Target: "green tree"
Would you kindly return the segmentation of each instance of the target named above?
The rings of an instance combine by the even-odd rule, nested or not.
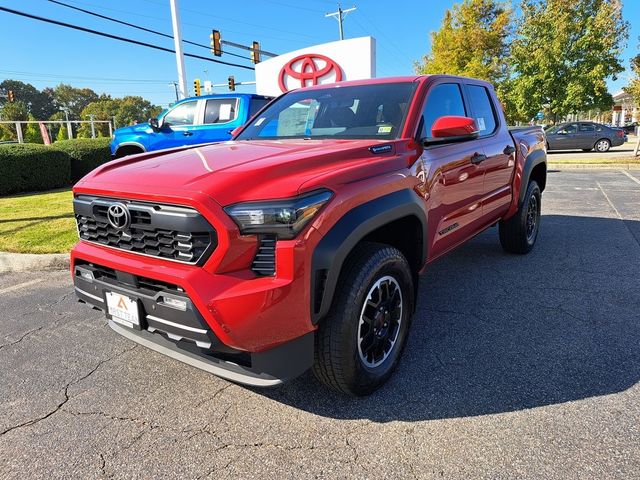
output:
[[[24,121],[28,120],[28,107],[23,101],[16,101],[14,102],[8,102],[4,104],[0,110],[0,119],[14,121]],[[17,140],[17,134],[15,124],[0,124],[0,140]]]
[[[555,123],[567,114],[594,109],[604,110],[612,106],[612,98],[607,89],[606,81],[624,70],[620,56],[628,34],[628,24],[623,20],[620,0],[522,0],[520,5],[522,13],[511,48],[510,63],[514,71],[508,94],[508,103],[517,109],[518,114],[527,119],[533,118],[537,112],[544,109]]]
[[[15,80],[8,79],[0,82],[0,90],[7,91],[13,91],[15,99],[24,102],[27,106],[28,110],[36,119],[41,120],[46,119],[55,112],[55,108],[51,94],[47,89],[40,91],[30,84]]]
[[[631,59],[631,65],[632,77],[628,86],[624,88],[624,91],[630,94],[633,98],[636,104],[640,105],[640,54]]]
[[[56,136],[55,141],[67,140],[68,138],[68,134],[67,130],[66,125],[62,124],[60,124],[57,135]]]
[[[99,100],[100,98],[94,91],[88,88],[76,88],[66,84],[60,84],[53,89],[52,93],[55,105],[57,110],[68,110],[70,120],[76,120],[80,119],[81,112],[88,104]]]
[[[29,143],[36,143],[43,144],[44,142],[40,129],[39,125],[35,123],[30,123],[23,127],[23,134],[24,142]],[[28,120],[38,120],[31,114],[28,115]]]
[[[461,3],[455,4],[452,9],[446,11],[440,29],[431,34],[432,45],[431,52],[415,65],[416,71],[421,74],[451,74],[483,79],[498,84],[508,77],[507,63],[505,59],[508,54],[508,43],[513,13],[508,3],[491,0],[465,0]]]
[[[95,120],[101,120],[112,121],[115,116],[116,125],[123,126],[143,122],[160,113],[161,108],[156,106],[139,96],[128,96],[121,99],[105,99],[93,102],[86,106],[81,113],[82,120],[87,120],[92,115]],[[107,124],[95,124],[96,136],[108,136],[109,130]],[[78,132],[78,136],[89,138],[91,135],[91,129],[90,124],[82,124]]]

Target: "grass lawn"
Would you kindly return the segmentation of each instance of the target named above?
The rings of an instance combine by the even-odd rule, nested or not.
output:
[[[72,204],[72,192],[68,189],[47,192],[13,196],[0,198],[0,251],[24,253],[67,253],[77,240],[77,236]]]

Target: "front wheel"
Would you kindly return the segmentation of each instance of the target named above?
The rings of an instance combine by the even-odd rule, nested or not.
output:
[[[515,215],[507,220],[503,220],[499,222],[499,236],[501,244],[504,250],[511,253],[522,254],[526,254],[534,247],[538,234],[541,215],[541,192],[537,182],[531,181],[528,186],[525,195],[525,200]]]
[[[365,242],[358,246],[346,261],[336,291],[336,295],[330,313],[321,323],[316,334],[314,373],[320,381],[334,389],[347,394],[359,396],[370,394],[385,383],[398,364],[405,342],[414,307],[414,289],[412,272],[404,256],[396,248],[382,244]]]
[[[602,153],[608,152],[610,150],[611,146],[611,142],[607,139],[601,139],[596,142],[595,147],[596,151]]]

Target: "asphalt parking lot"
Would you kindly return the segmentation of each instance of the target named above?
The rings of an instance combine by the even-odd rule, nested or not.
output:
[[[537,248],[525,258],[502,253],[494,228],[432,265],[421,282],[419,303],[405,355],[398,371],[387,386],[368,398],[352,399],[327,391],[308,374],[284,386],[265,391],[237,386],[131,343],[110,330],[101,314],[75,302],[68,272],[0,275],[0,478],[454,478],[627,479],[640,477],[640,177],[636,171],[551,172],[543,201],[543,220]]]

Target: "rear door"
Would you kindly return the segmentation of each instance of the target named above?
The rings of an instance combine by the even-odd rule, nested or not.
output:
[[[200,100],[203,104],[202,111],[203,109],[201,124],[194,128],[194,144],[216,142],[229,140],[231,137],[230,131],[242,124],[239,117],[240,101],[240,97],[222,97],[220,98],[207,98]]]
[[[501,217],[508,208],[511,201],[511,187],[515,164],[515,147],[507,126],[503,120],[503,116],[498,113],[499,106],[495,104],[493,95],[485,84],[471,82],[466,82],[466,91],[471,109],[471,115],[475,120],[479,130],[479,138],[477,142],[487,159],[481,164],[484,169],[484,183],[483,214],[488,222]]]
[[[422,155],[423,167],[429,180],[428,193],[426,197],[427,208],[430,212],[429,236],[432,240],[429,250],[429,258],[433,259],[470,237],[479,230],[482,219],[481,199],[483,195],[483,184],[484,166],[472,162],[473,157],[484,154],[477,141],[440,144],[425,147]],[[464,100],[462,83],[446,79],[430,87],[423,108],[422,130],[419,134],[421,138],[429,140],[432,136],[431,129],[435,121],[442,116],[470,116],[470,111]]]
[[[575,137],[578,129],[577,123],[567,124],[561,125],[548,141],[552,150],[562,150],[579,148]]]

